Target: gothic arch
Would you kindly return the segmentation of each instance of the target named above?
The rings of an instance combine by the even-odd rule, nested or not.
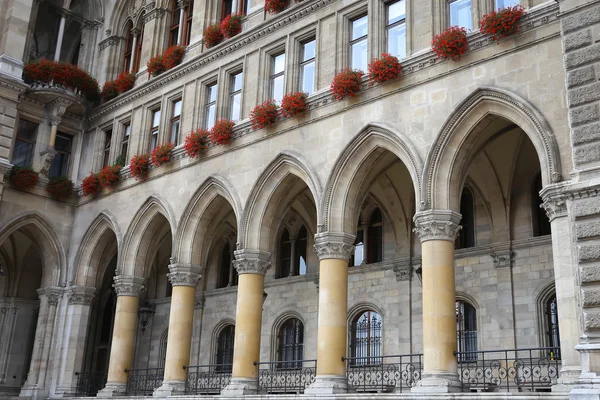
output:
[[[344,149],[336,161],[327,182],[319,213],[320,217],[319,226],[322,231],[344,232],[354,234],[358,212],[354,209],[360,206],[363,199],[359,197],[359,190],[366,172],[359,176],[368,162],[381,156],[386,150],[397,156],[407,169],[412,181],[417,204],[419,203],[419,196],[421,188],[421,173],[423,165],[418,152],[409,139],[402,134],[383,124],[377,123],[371,123],[364,127]]]
[[[370,302],[361,301],[348,308],[347,316],[348,326],[352,325],[352,321],[363,313],[367,311],[373,311],[380,315],[383,321],[385,318],[384,314],[381,308],[375,304]]]
[[[286,151],[281,153],[267,166],[254,185],[250,193],[244,210],[240,238],[241,248],[259,249],[268,251],[272,241],[272,224],[278,203],[286,194],[285,188],[291,183],[290,179],[297,178],[301,179],[309,189],[314,200],[317,214],[317,222],[319,218],[318,207],[322,193],[321,185],[317,176],[310,165],[302,156],[290,151]]]
[[[561,181],[561,161],[556,139],[548,123],[537,109],[525,99],[507,90],[484,86],[477,89],[459,104],[446,121],[432,146],[427,158],[424,171],[424,182],[421,195],[421,211],[432,209],[456,210],[459,199],[460,182],[472,158],[493,134],[482,135],[481,122],[489,122],[490,117],[499,117],[519,126],[529,138],[535,147],[541,166],[544,186]]]

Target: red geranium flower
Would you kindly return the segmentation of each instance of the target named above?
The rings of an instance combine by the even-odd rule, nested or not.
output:
[[[307,98],[307,94],[303,92],[294,92],[288,94],[284,96],[282,100],[281,105],[282,112],[285,117],[292,118],[304,114],[308,109]]]
[[[494,11],[484,15],[481,20],[480,29],[483,34],[490,37],[494,40],[498,42],[500,39],[518,32],[518,24],[519,20],[525,13],[524,9],[519,4],[512,7],[508,7]]]
[[[57,199],[62,200],[66,199],[72,195],[74,186],[73,181],[66,177],[55,177],[50,179],[50,180],[46,187],[46,190],[53,198]]]
[[[20,190],[30,190],[34,188],[38,183],[39,179],[39,174],[28,167],[13,166],[9,173],[9,179],[11,184],[16,188]]]
[[[215,46],[223,41],[223,34],[221,28],[219,24],[209,25],[204,31],[203,34],[203,41],[207,49]]]
[[[277,105],[274,100],[268,100],[257,106],[251,111],[250,117],[254,131],[263,128],[269,127],[274,124],[278,115],[278,109]]]
[[[275,14],[281,11],[285,8],[285,0],[265,0],[265,5],[264,7],[266,11],[270,14]]]
[[[163,164],[171,160],[172,151],[174,147],[175,147],[173,143],[165,143],[155,147],[151,154],[151,160],[153,164],[157,167],[159,167]]]
[[[105,188],[112,188],[118,184],[120,177],[120,172],[122,167],[119,165],[115,165],[113,166],[107,166],[102,169],[98,174],[98,178],[101,186]]]
[[[432,50],[437,54],[438,58],[449,59],[456,61],[460,60],[462,55],[468,50],[467,35],[466,29],[458,26],[451,26],[443,32],[435,36],[432,42]]]
[[[396,57],[386,53],[382,53],[381,59],[374,58],[368,66],[370,82],[372,86],[375,82],[380,83],[395,79],[401,74],[401,65]]]
[[[343,100],[346,97],[354,97],[360,89],[362,76],[364,75],[363,71],[357,70],[352,70],[348,68],[344,68],[341,72],[336,75],[331,83],[330,90],[334,98],[339,101]]]
[[[210,137],[211,141],[215,144],[222,145],[230,145],[233,135],[233,128],[236,122],[229,120],[221,119],[216,121],[213,127],[210,132]]]
[[[105,102],[109,101],[118,96],[119,93],[116,85],[115,81],[107,81],[103,86],[103,88],[101,94],[104,102]]]
[[[163,65],[166,71],[173,68],[181,63],[185,54],[185,46],[174,45],[166,49],[163,55]]]
[[[148,73],[154,77],[158,76],[166,70],[163,60],[163,56],[162,55],[158,55],[153,57],[147,62],[147,69]]]
[[[88,196],[92,197],[98,194],[101,189],[100,180],[97,174],[90,173],[87,177],[83,179],[81,184],[84,196]]]
[[[146,179],[148,175],[149,167],[149,160],[150,156],[147,154],[143,154],[141,155],[137,155],[132,158],[129,165],[130,171],[131,176],[138,181]]]
[[[222,33],[224,38],[231,38],[239,34],[242,30],[242,20],[244,16],[242,14],[235,13],[228,15],[221,21],[220,26]]]
[[[130,72],[122,72],[117,78],[114,83],[119,94],[126,92],[131,89],[132,89],[135,83],[136,75]]]
[[[209,138],[210,132],[204,129],[198,129],[188,135],[185,139],[184,144],[184,148],[187,155],[192,158],[198,157],[207,147]]]

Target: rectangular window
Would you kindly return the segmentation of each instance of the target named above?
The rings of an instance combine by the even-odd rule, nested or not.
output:
[[[271,64],[270,87],[270,94],[272,99],[280,103],[284,94],[285,66],[285,53],[280,54],[272,57]]]
[[[230,90],[229,96],[230,100],[229,116],[231,120],[236,121],[240,120],[241,114],[241,99],[243,79],[243,71],[235,74],[231,75]]]
[[[150,146],[149,151],[151,151],[157,146],[158,140],[160,121],[160,116],[161,112],[159,108],[156,110],[152,111],[151,125],[150,136]]]
[[[105,138],[104,142],[103,155],[103,161],[102,165],[103,167],[109,165],[110,150],[111,146],[112,138],[112,129],[107,129],[109,130],[104,131]]]
[[[129,138],[130,140],[131,126],[129,122],[123,125],[123,137],[121,143],[121,148],[120,155],[125,159],[125,163],[127,163],[128,150]]]
[[[368,16],[367,15],[351,21],[351,39],[350,43],[351,65],[351,69],[358,69],[363,71],[367,71],[368,59],[368,43],[367,39],[368,33]]]
[[[387,5],[387,20],[386,25],[387,47],[388,53],[401,59],[406,57],[406,7],[405,0],[400,0]]]
[[[450,26],[457,26],[466,28],[466,29],[471,31],[472,27],[471,0],[449,0],[449,4]]]
[[[57,152],[55,157],[51,165],[49,173],[49,177],[54,177],[67,176],[71,152],[72,142],[72,137],[68,135],[59,132],[56,137],[54,148]]]
[[[181,120],[181,113],[182,99],[177,99],[172,104],[172,113],[170,135],[170,141],[177,147],[179,137]]]
[[[216,109],[217,91],[218,87],[216,83],[207,86],[207,98],[205,107],[204,120],[205,129],[210,130],[214,125],[216,118]]]
[[[496,5],[496,9],[499,9],[507,7],[512,7],[520,4],[520,0],[497,0],[495,1]]]
[[[30,167],[32,162],[36,140],[38,124],[30,121],[21,119],[19,121],[17,133],[12,159],[12,163],[17,166]]]
[[[300,84],[300,90],[308,94],[309,95],[313,93],[315,89],[315,67],[316,45],[316,40],[312,38],[312,40],[302,43],[301,67]]]

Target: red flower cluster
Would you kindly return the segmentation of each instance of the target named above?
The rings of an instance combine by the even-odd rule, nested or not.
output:
[[[163,64],[166,70],[172,69],[181,63],[185,54],[185,46],[175,45],[166,49],[163,54]]]
[[[151,160],[153,164],[157,167],[159,167],[163,164],[171,160],[172,151],[175,147],[173,143],[165,143],[155,147],[151,154]]]
[[[97,81],[84,70],[70,63],[56,62],[44,59],[29,63],[24,66],[24,80],[28,83],[38,83],[60,85],[81,93],[86,100],[94,104],[99,104],[101,97],[100,90]]]
[[[244,16],[241,14],[235,13],[226,16],[220,23],[220,27],[224,38],[231,38],[239,34],[242,30],[242,20]]]
[[[461,56],[468,50],[467,35],[466,29],[457,26],[453,26],[448,28],[443,32],[435,36],[432,42],[432,50],[437,54],[438,58],[449,59],[456,61],[460,60]]]
[[[50,195],[52,197],[59,200],[63,200],[68,198],[72,195],[74,186],[73,181],[65,177],[55,177],[51,178],[45,189]]]
[[[122,166],[118,165],[112,166],[106,166],[98,173],[98,177],[100,185],[105,188],[111,188],[115,186],[119,182],[120,178],[120,173]]]
[[[155,77],[159,75],[165,71],[166,69],[164,63],[163,56],[161,55],[157,55],[153,57],[147,62],[147,71],[151,76]]]
[[[102,98],[104,102],[105,102],[109,101],[118,96],[119,93],[117,89],[116,81],[107,81],[103,86],[101,93]]]
[[[348,68],[345,68],[335,76],[330,86],[330,90],[334,98],[339,101],[343,100],[346,97],[355,97],[361,86],[361,79],[364,74],[363,71],[357,70],[352,70]]]
[[[30,168],[28,167],[13,166],[9,173],[9,179],[11,184],[16,188],[20,190],[30,190],[34,188],[37,184],[39,180],[38,174]]]
[[[133,178],[139,181],[146,179],[148,175],[149,167],[149,162],[150,156],[147,154],[143,154],[141,155],[137,155],[132,158],[129,165],[130,169],[130,173]]]
[[[267,100],[261,104],[256,106],[252,111],[250,115],[251,122],[254,130],[262,129],[269,127],[274,124],[278,115],[278,109],[277,105],[274,100]]]
[[[265,10],[271,14],[275,14],[282,11],[285,7],[285,0],[265,0],[265,7],[264,5]]]
[[[518,32],[518,21],[525,13],[524,9],[519,5],[514,5],[516,6],[503,8],[484,15],[481,21],[480,28],[481,31],[484,35],[489,36],[494,40],[498,42],[500,39]]]
[[[233,128],[236,122],[229,120],[221,119],[216,121],[213,127],[210,132],[210,138],[213,143],[219,145],[229,145],[231,142],[233,134]]]
[[[187,135],[185,139],[184,144],[184,148],[187,155],[192,158],[196,158],[207,148],[210,132],[204,129],[198,129]]]
[[[376,82],[381,83],[398,78],[402,69],[401,65],[396,57],[386,53],[383,53],[380,59],[375,58],[369,63],[368,68],[370,81],[370,85],[372,85]]]
[[[122,72],[115,81],[116,88],[119,94],[126,92],[132,89],[135,83],[136,75],[130,72]]]
[[[219,24],[209,25],[204,31],[203,34],[203,40],[206,48],[210,48],[217,45],[223,41],[223,34],[221,28]]]
[[[303,92],[292,92],[284,96],[281,103],[282,112],[284,116],[288,118],[292,118],[304,114],[308,109],[307,98],[307,94]]]
[[[83,179],[81,184],[84,196],[91,196],[91,197],[95,196],[99,193],[101,189],[100,180],[97,174],[91,173],[87,177]]]

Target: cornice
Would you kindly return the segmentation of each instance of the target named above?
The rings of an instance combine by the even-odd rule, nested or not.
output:
[[[24,94],[28,87],[24,82],[20,81],[20,82],[9,78],[7,77],[5,78],[6,75],[0,73],[0,88],[2,88],[10,90],[18,93],[19,94]]]

